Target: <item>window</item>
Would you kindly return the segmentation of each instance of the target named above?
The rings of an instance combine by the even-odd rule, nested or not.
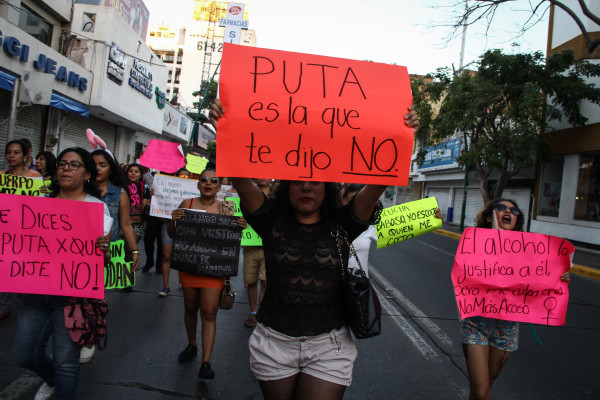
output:
[[[559,156],[553,157],[552,161],[542,169],[539,194],[538,199],[538,215],[543,216],[558,217],[560,201],[562,180],[563,172],[564,156]]]
[[[149,35],[151,37],[155,37],[156,33],[157,32],[151,31]]]
[[[23,30],[41,42],[49,46],[51,45],[52,24],[47,21],[35,13],[25,5],[21,4],[21,10],[19,17],[18,26]]]
[[[579,170],[575,208],[575,213],[574,218],[579,220],[596,221],[600,221],[600,151],[591,153],[580,153]]]

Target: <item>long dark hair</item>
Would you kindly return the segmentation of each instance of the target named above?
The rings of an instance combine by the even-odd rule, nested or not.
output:
[[[56,177],[56,158],[53,153],[52,153],[48,151],[42,151],[35,157],[36,161],[40,156],[43,156],[46,162],[46,169],[44,179],[46,175],[51,177],[51,179],[52,179]],[[42,172],[38,170],[40,173]]]
[[[96,155],[100,155],[106,160],[109,165],[110,171],[109,177],[109,181],[114,185],[124,188],[129,183],[125,176],[123,169],[120,167],[115,159],[105,151],[100,149],[96,149],[91,153],[92,157]]]
[[[321,218],[325,221],[338,221],[340,217],[338,205],[339,193],[339,186],[333,182],[324,182],[325,186],[325,196],[320,208]],[[283,210],[286,216],[291,222],[296,222],[295,211],[289,199],[289,189],[291,181],[287,180],[281,180],[275,191],[273,198],[276,205]]]
[[[501,198],[502,199],[493,200],[489,201],[485,206],[478,214],[476,220],[476,227],[483,228],[492,228],[492,222],[487,220],[489,218],[493,221],[492,213],[494,210],[497,204],[503,201],[512,203],[519,213],[516,217],[517,218],[515,226],[514,231],[522,231],[524,223],[524,217],[523,213],[516,202],[514,200]]]
[[[68,148],[62,151],[57,158],[56,166],[66,153],[73,152],[78,154],[82,160],[84,168],[90,173],[90,178],[84,182],[84,191],[89,194],[99,199],[101,195],[96,182],[96,178],[98,173],[95,162],[92,155],[85,149],[78,147],[71,148]],[[50,197],[56,197],[60,191],[60,187],[57,180],[53,179],[49,189],[51,192]]]

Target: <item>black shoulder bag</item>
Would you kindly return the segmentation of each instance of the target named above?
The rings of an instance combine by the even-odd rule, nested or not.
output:
[[[358,339],[369,338],[381,334],[381,307],[380,302],[375,291],[372,287],[370,281],[365,272],[357,255],[353,245],[348,241],[345,230],[341,231],[337,230],[330,233],[335,238],[342,270],[342,279],[343,303],[347,323],[355,337]],[[341,246],[342,240],[345,241],[356,260],[360,268],[352,271],[347,268],[344,264],[344,259]]]

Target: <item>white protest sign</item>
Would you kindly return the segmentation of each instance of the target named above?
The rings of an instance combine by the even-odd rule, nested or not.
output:
[[[182,201],[186,199],[201,196],[198,187],[198,181],[194,179],[188,179],[175,177],[166,175],[155,174],[153,184],[154,194],[152,197],[149,215],[162,218],[171,219],[171,215],[172,211],[178,208]]]

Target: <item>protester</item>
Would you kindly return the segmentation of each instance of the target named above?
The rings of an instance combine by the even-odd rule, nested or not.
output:
[[[163,289],[157,295],[164,298],[170,294],[169,280],[170,274],[170,265],[172,249],[173,239],[169,235],[167,229],[170,221],[161,217],[161,225],[160,236],[161,248],[160,253],[161,271],[163,282]],[[176,172],[176,176],[183,178],[185,178],[186,172],[189,177],[189,172],[183,168]]]
[[[492,385],[513,352],[518,349],[519,326],[518,322],[476,316],[461,320],[462,345],[469,377],[470,389],[469,400],[486,400],[490,399]],[[524,222],[524,215],[514,200],[501,199],[488,202],[478,214],[476,224],[477,228],[487,228],[517,231],[522,231]],[[568,283],[570,282],[570,272],[564,272],[559,279]]]
[[[20,140],[13,140],[7,143],[5,151],[5,155],[9,168],[3,171],[0,171],[0,173],[25,177],[41,177],[41,174],[33,169],[26,167],[26,158],[28,153],[28,149],[27,145],[24,141],[19,139]]]
[[[76,398],[79,381],[80,364],[79,366],[80,349],[71,339],[65,326],[64,309],[68,302],[68,297],[62,296],[30,294],[23,294],[17,323],[14,348],[14,357],[17,365],[31,370],[44,380],[35,397],[36,400],[48,399],[52,397],[57,400]],[[60,153],[58,158],[57,181],[53,182],[51,188],[51,196],[60,199],[102,203],[97,197],[99,193],[95,180],[97,172],[93,157],[82,148],[69,148]],[[108,209],[104,204],[104,235],[97,238],[97,246],[106,253],[109,249],[109,234],[112,222]],[[51,334],[52,338],[52,359],[46,353],[46,347]]]
[[[146,211],[150,205],[150,193],[148,193],[145,183],[142,179],[141,165],[135,163],[127,166],[126,174],[128,181],[126,188],[130,203],[130,221],[134,232],[136,243],[143,237],[146,227]]]
[[[263,298],[266,287],[266,271],[264,253],[262,246],[243,246],[243,271],[244,281],[247,291],[250,309],[250,313],[244,322],[244,326],[253,328],[256,324],[257,302],[259,305]],[[253,179],[258,188],[268,197],[271,190],[270,184],[271,179],[257,179]],[[258,284],[260,281],[260,293],[258,290]]]
[[[37,170],[40,173],[44,180],[50,180],[55,178],[56,174],[56,158],[52,152],[44,151],[39,153],[36,157]]]
[[[161,230],[163,223],[163,218],[147,215],[146,228],[144,234],[144,246],[146,257],[146,262],[141,272],[145,273],[149,272],[152,267],[156,266],[155,270],[156,274],[162,274],[162,249]],[[154,176],[147,167],[142,166],[143,178],[144,182],[148,185],[148,191],[151,199],[154,193],[153,186]],[[155,263],[155,250],[154,243],[157,242],[156,261]]]
[[[251,370],[257,378],[265,399],[341,399],[347,386],[351,385],[353,364],[357,354],[356,347],[350,335],[342,305],[342,269],[338,254],[338,244],[342,247],[346,265],[349,249],[345,242],[340,244],[334,237],[334,232],[344,229],[351,242],[376,219],[377,213],[376,205],[386,186],[366,185],[346,206],[338,207],[339,195],[336,184],[325,182],[281,181],[272,199],[268,199],[249,178],[231,178],[241,199],[242,211],[248,222],[262,238],[267,270],[267,288],[257,315],[257,324],[249,340]],[[214,126],[224,112],[218,99],[209,112]],[[405,118],[407,125],[417,129],[419,125],[416,114],[411,107]]]
[[[19,140],[23,142],[24,143],[26,147],[25,160],[25,167],[29,169],[36,170],[37,170],[36,160],[32,157],[33,149],[33,148],[32,144],[30,140],[26,138],[20,138]]]
[[[130,205],[127,193],[124,189],[126,182],[123,172],[118,165],[112,154],[105,150],[99,149],[91,152],[96,165],[97,171],[96,183],[101,194],[100,198],[107,206],[113,221],[111,229],[111,243],[121,239],[121,232],[123,232],[123,238],[129,251],[127,258],[133,260],[132,268],[136,271],[139,267],[140,261],[140,253],[137,247],[135,236],[129,217]],[[95,353],[95,346],[83,346],[81,350],[80,363],[86,363],[92,360]]]
[[[211,357],[216,335],[216,318],[219,307],[221,292],[224,286],[224,278],[204,276],[179,271],[179,279],[183,288],[184,305],[185,309],[184,320],[189,345],[179,354],[179,362],[190,362],[197,354],[197,347],[196,334],[199,310],[202,326],[202,363],[199,373],[199,377],[205,379],[213,379],[215,375],[210,364]],[[172,219],[168,225],[168,233],[171,239],[174,235],[176,221],[184,217],[184,209],[203,210],[208,213],[230,215],[234,214],[234,206],[232,202],[222,202],[215,197],[220,188],[220,183],[215,174],[215,170],[207,168],[201,173],[198,188],[201,196],[184,200],[172,214]],[[241,217],[237,224],[243,228],[247,227],[245,222]]]
[[[21,140],[12,140],[6,144],[5,154],[6,160],[9,167],[7,170],[0,171],[0,174],[4,174],[27,177],[40,177],[41,175],[36,171],[25,167],[26,156],[28,151],[28,148],[25,142]],[[0,292],[0,321],[11,316],[11,310],[13,294],[11,293]]]

